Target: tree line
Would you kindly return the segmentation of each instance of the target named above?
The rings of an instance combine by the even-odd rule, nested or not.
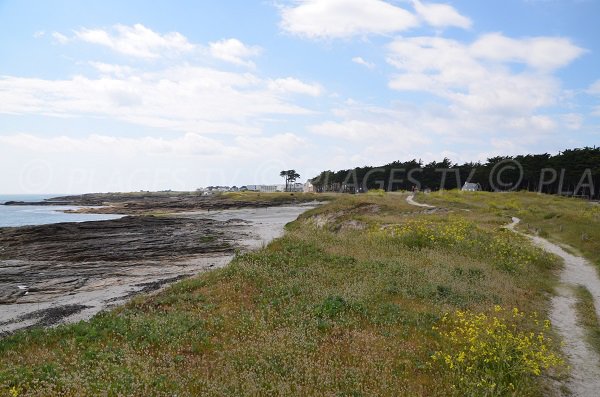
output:
[[[382,189],[387,191],[410,190],[416,189],[423,190],[428,189],[432,190],[461,188],[465,182],[477,183],[483,191],[505,191],[524,190],[543,193],[585,197],[595,199],[600,198],[600,148],[595,146],[565,150],[556,155],[545,154],[530,154],[514,156],[500,156],[489,158],[484,162],[469,162],[462,164],[453,163],[450,159],[446,158],[439,162],[435,161],[425,164],[421,160],[397,161],[377,167],[367,166],[344,170],[334,171],[328,170],[311,179],[316,192],[334,191],[339,192],[358,193],[374,189]]]

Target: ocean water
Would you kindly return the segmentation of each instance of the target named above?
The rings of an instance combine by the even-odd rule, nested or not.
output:
[[[10,227],[48,224],[66,222],[78,222],[115,219],[122,217],[120,215],[98,214],[72,214],[60,212],[64,210],[81,208],[74,206],[37,206],[33,205],[17,206],[10,206],[0,205],[0,227]],[[52,195],[0,195],[0,204],[10,201],[16,201],[35,202],[54,197],[62,196],[59,193]]]

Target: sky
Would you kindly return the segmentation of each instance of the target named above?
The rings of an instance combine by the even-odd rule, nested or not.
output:
[[[599,144],[600,137],[600,0],[509,0],[428,2],[417,0],[146,1],[0,0],[0,193],[71,193],[148,190],[192,190],[203,186],[283,183],[279,171],[294,168],[304,180],[325,171],[416,159],[427,162],[447,157],[456,162],[483,160],[491,156],[531,153],[556,153],[565,149]]]

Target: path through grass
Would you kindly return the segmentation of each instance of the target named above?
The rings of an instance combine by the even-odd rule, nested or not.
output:
[[[408,205],[401,194],[343,196],[305,214],[288,226],[286,235],[258,252],[238,256],[229,266],[177,283],[155,296],[135,298],[130,304],[86,322],[52,329],[21,332],[0,341],[0,393],[22,395],[179,395],[316,395],[347,396],[482,395],[537,395],[549,391],[547,377],[561,367],[553,332],[545,320],[558,264],[555,258],[532,246],[526,239],[503,229],[504,213],[480,209],[441,211],[432,214]],[[470,330],[464,321],[473,321],[473,339],[460,337]]]

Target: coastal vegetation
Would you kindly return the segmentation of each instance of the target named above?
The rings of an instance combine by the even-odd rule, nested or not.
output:
[[[587,229],[586,222],[599,231],[595,207],[585,201],[518,192],[503,194],[447,192],[419,196],[419,200],[437,204],[436,210],[407,205],[403,194],[373,192],[362,195],[331,195],[328,203],[308,212],[287,226],[286,235],[258,251],[237,256],[229,266],[178,282],[155,295],[135,297],[129,304],[98,315],[88,322],[19,332],[0,340],[0,391],[7,395],[94,395],[105,391],[109,395],[448,395],[537,395],[551,393],[553,379],[563,379],[568,369],[559,353],[560,340],[548,320],[548,301],[556,282],[555,271],[561,266],[556,258],[531,245],[528,239],[502,228],[515,214],[524,218],[523,230],[542,232],[594,258],[597,233]],[[584,229],[588,240],[573,238]]]
[[[455,209],[489,213],[498,216],[510,217],[514,216],[519,217],[522,221],[519,227],[521,231],[532,234],[537,234],[554,242],[567,245],[570,250],[585,257],[600,268],[600,212],[600,206],[597,202],[535,193],[519,192],[492,194],[485,192],[464,192],[454,190],[450,191],[442,191],[430,194],[421,194],[416,197],[423,202]]]
[[[410,190],[414,187],[433,190],[461,188],[464,182],[468,181],[478,183],[483,191],[522,190],[551,194],[583,196],[596,199],[600,198],[600,147],[585,147],[565,150],[557,155],[543,154],[532,154],[512,156],[498,156],[489,158],[484,162],[468,162],[461,164],[454,163],[448,158],[428,163],[415,159],[403,162],[397,161],[379,166],[367,166],[335,171],[324,171],[311,180],[317,191],[356,192],[371,189],[382,189],[387,191]]]

